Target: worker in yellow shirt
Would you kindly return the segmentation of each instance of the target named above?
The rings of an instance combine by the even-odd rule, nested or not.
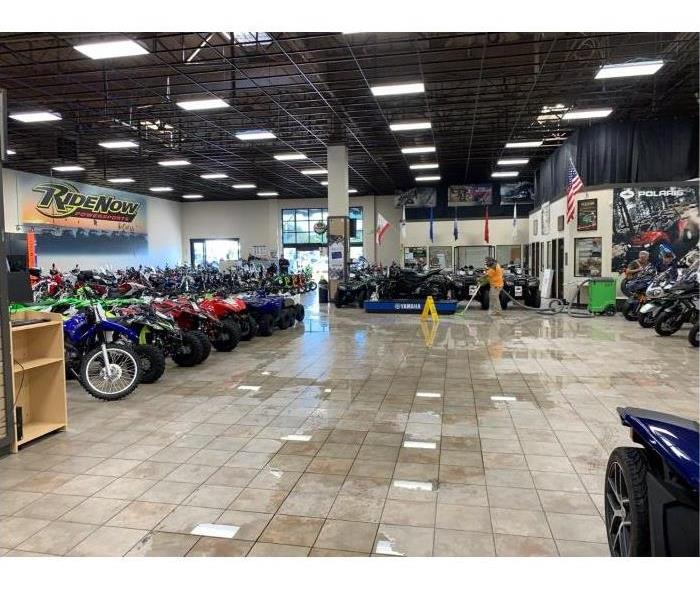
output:
[[[486,268],[485,277],[488,281],[489,285],[489,315],[494,316],[496,315],[501,316],[502,312],[500,301],[500,294],[503,288],[504,282],[504,277],[502,268],[495,259],[488,256],[485,260]]]

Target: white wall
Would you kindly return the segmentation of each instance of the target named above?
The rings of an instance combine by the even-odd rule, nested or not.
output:
[[[137,263],[152,265],[177,264],[182,262],[181,247],[182,225],[181,204],[163,198],[146,197],[147,207],[148,256],[132,256],[128,254],[102,255],[97,258],[93,255],[86,253],[68,257],[38,256],[38,266],[46,270],[54,261],[59,269],[71,269],[77,264],[82,268],[97,268],[108,264],[114,267],[133,266]],[[20,201],[17,185],[16,170],[2,169],[5,228],[8,232],[22,231],[19,215]]]

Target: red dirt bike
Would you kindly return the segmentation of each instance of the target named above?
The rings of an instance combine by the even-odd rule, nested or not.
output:
[[[212,346],[220,352],[229,352],[237,346],[240,338],[240,331],[234,323],[221,321],[211,312],[200,307],[196,302],[185,296],[174,298],[153,300],[152,306],[165,314],[171,316],[182,330],[197,332],[204,348],[204,358],[208,357]]]

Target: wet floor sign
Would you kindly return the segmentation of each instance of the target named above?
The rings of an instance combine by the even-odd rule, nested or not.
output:
[[[424,338],[426,347],[432,348],[434,343],[437,331],[439,326],[439,322],[434,321],[429,325],[427,321],[423,320],[420,323],[421,330]]]
[[[432,296],[427,296],[426,300],[420,316],[420,320],[423,321],[427,319],[429,315],[433,322],[437,323],[439,320],[438,312],[436,308],[434,300]]]

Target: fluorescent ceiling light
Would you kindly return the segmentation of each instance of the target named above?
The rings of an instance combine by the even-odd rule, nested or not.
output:
[[[421,481],[399,480],[393,480],[393,487],[411,490],[416,491],[433,491],[433,483],[429,481]]]
[[[424,84],[422,83],[411,83],[388,85],[379,85],[370,87],[372,94],[376,96],[381,96],[400,95],[418,93],[423,93],[425,90]]]
[[[320,182],[322,186],[328,186],[328,181],[322,181]]]
[[[501,159],[497,161],[497,165],[521,165],[528,164],[529,160],[528,158],[513,158],[509,159]]]
[[[506,143],[505,148],[525,148],[538,147],[542,145],[543,141],[541,140],[534,140],[532,141],[510,142]]]
[[[260,386],[248,385],[241,385],[237,386],[237,389],[252,391],[256,391],[260,390]]]
[[[349,188],[348,191],[348,193],[357,193],[358,190],[354,188]]]
[[[518,400],[515,396],[511,396],[493,395],[495,396],[491,396],[491,400],[494,401],[514,402]]]
[[[140,146],[135,142],[127,140],[118,140],[116,141],[110,141],[100,142],[99,145],[104,148],[110,149],[133,148]]]
[[[16,155],[16,151],[11,149],[7,149],[6,152],[8,156]]]
[[[269,371],[262,371],[261,374],[266,376],[271,374],[271,372]]]
[[[158,161],[158,165],[166,167],[183,166],[192,164],[188,160],[177,159],[175,160],[168,160]]]
[[[256,184],[248,183],[241,183],[237,184],[233,184],[231,187],[235,189],[254,189],[257,187]]]
[[[312,437],[311,435],[291,434],[292,435],[287,435],[280,438],[281,440],[286,441],[293,441],[306,442],[310,441]]]
[[[257,140],[270,139],[275,139],[276,135],[270,131],[262,130],[251,130],[249,131],[242,131],[235,134],[236,138],[243,141]]]
[[[150,186],[149,191],[156,192],[169,192],[173,190],[173,188],[172,187],[162,186],[158,186],[156,187],[151,187]]]
[[[572,110],[562,116],[562,120],[577,120],[586,119],[603,118],[609,116],[613,110],[612,108],[604,108],[602,109],[594,109]]]
[[[113,183],[133,183],[135,179],[127,177],[123,177],[121,178],[112,178],[107,180],[108,182]]]
[[[184,199],[199,199],[203,198],[203,195],[199,194],[186,194],[181,197]]]
[[[229,106],[229,104],[223,100],[218,98],[211,98],[202,100],[182,101],[176,103],[182,109],[190,111],[199,110],[207,110],[219,108],[225,108]]]
[[[419,164],[414,164],[409,167],[412,170],[425,170],[430,169],[439,168],[439,164],[437,163],[417,163]]]
[[[228,178],[228,175],[224,173],[207,173],[200,176],[203,179],[221,179]]]
[[[413,441],[407,440],[403,442],[403,447],[407,448],[418,449],[436,449],[437,447],[436,442],[431,442]]]
[[[332,388],[325,388],[324,391],[324,393],[330,393],[332,392]]]
[[[441,393],[433,392],[417,392],[415,397],[435,398],[439,398],[441,397]]]
[[[501,171],[499,172],[493,172],[491,176],[493,177],[491,178],[503,178],[516,177],[519,175],[519,171]]]
[[[36,111],[30,112],[13,113],[8,116],[14,120],[26,123],[32,123],[54,121],[61,120],[62,118],[59,114],[47,111]]]
[[[410,147],[402,148],[401,151],[404,155],[405,154],[430,153],[436,150],[435,146],[418,146],[414,147]]]
[[[402,131],[423,130],[431,128],[431,121],[406,121],[404,122],[398,122],[390,123],[390,129],[393,131]]]
[[[594,79],[601,79],[640,76],[653,75],[664,66],[664,60],[653,60],[651,61],[645,61],[606,65],[600,68]]]
[[[219,523],[200,523],[191,530],[191,535],[220,538],[232,539],[240,529],[238,526],[218,524]]]
[[[262,197],[274,197],[279,195],[278,192],[259,192],[258,191],[257,196]]]
[[[323,175],[328,173],[327,169],[319,168],[321,169],[310,169],[302,170],[301,173],[305,175]]]
[[[114,41],[77,45],[73,48],[88,57],[97,60],[102,59],[115,58],[148,54],[148,50],[133,40],[120,40]]]
[[[61,172],[71,172],[84,171],[84,167],[77,165],[62,165],[64,166],[60,166],[52,167],[52,171],[53,170]]]
[[[420,181],[437,181],[441,179],[441,175],[428,175],[426,176],[420,176],[415,178],[415,181],[419,182]]]
[[[276,160],[283,161],[306,160],[307,156],[302,153],[285,153],[281,154],[277,154],[273,156]]]

